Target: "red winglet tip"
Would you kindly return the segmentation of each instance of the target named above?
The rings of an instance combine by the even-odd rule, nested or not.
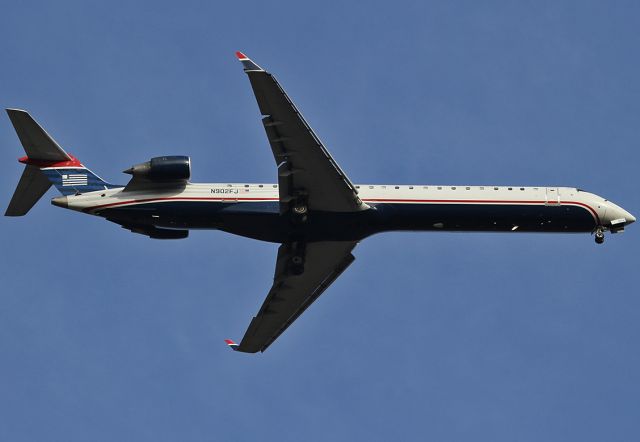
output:
[[[233,340],[229,339],[225,339],[225,343],[229,346],[228,347],[235,351],[238,350],[239,346],[239,345],[234,342]]]
[[[248,59],[248,57],[246,55],[239,51],[236,51],[235,53],[236,57],[240,60],[244,59]]]

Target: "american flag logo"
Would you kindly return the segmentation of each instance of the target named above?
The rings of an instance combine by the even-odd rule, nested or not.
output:
[[[86,174],[62,174],[62,186],[86,186],[88,183],[88,179]]]

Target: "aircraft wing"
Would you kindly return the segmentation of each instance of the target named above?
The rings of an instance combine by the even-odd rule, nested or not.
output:
[[[286,213],[293,207],[304,205],[310,210],[341,212],[353,212],[368,209],[368,205],[364,204],[357,195],[357,190],[310,127],[274,76],[260,67],[242,53],[236,53],[250,80],[260,111],[263,116],[262,121],[277,164],[281,213]]]
[[[273,285],[258,313],[252,320],[239,346],[231,340],[226,340],[227,344],[235,350],[248,353],[263,352],[312,304],[355,259],[351,253],[357,242],[314,242],[312,243],[286,243],[279,246]]]

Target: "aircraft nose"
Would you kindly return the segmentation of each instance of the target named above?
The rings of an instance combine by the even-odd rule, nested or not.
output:
[[[621,207],[609,202],[608,204],[607,215],[608,221],[613,225],[627,225],[631,224],[636,221],[635,217],[627,211]]]
[[[628,225],[636,221],[636,218],[630,213],[624,209],[618,206],[617,208],[618,213],[618,217],[624,219],[625,221],[625,225]]]

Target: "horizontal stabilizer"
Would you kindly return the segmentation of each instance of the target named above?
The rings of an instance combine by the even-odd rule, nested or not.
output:
[[[51,182],[44,173],[42,173],[38,167],[31,165],[27,165],[24,170],[14,194],[6,211],[4,216],[22,216],[26,214],[44,194],[51,187]]]
[[[62,161],[70,161],[72,159],[56,142],[26,111],[15,109],[6,109],[6,110],[27,155],[30,160],[61,162]]]

